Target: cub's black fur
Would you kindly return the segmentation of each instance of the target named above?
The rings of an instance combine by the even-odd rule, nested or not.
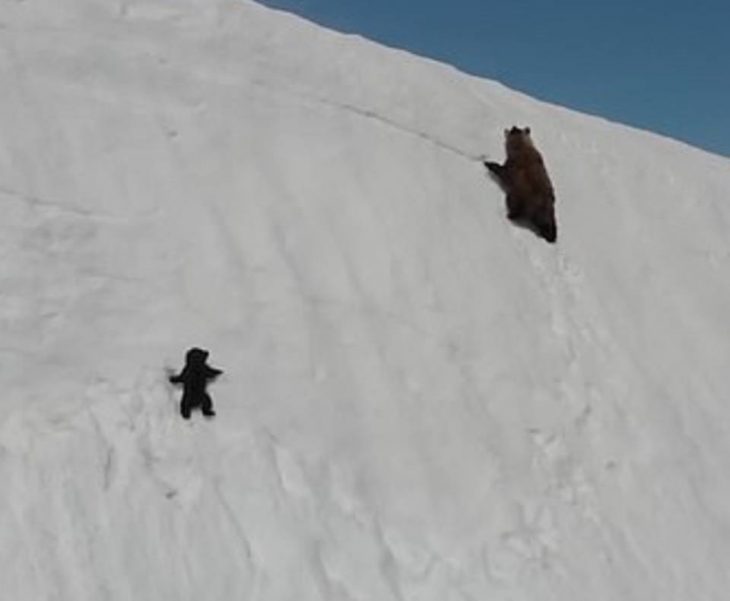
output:
[[[223,373],[221,370],[210,367],[206,362],[209,352],[198,348],[191,348],[186,355],[186,365],[180,374],[170,376],[169,381],[174,384],[183,384],[183,394],[180,405],[181,416],[186,419],[190,418],[191,409],[200,407],[204,416],[214,416],[212,401],[206,390],[207,383]]]

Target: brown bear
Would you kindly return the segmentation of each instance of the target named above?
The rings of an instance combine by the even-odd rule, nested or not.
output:
[[[529,126],[523,129],[514,126],[505,131],[505,146],[507,158],[504,165],[487,161],[483,162],[506,193],[507,217],[512,221],[526,225],[550,243],[555,243],[557,236],[557,229],[554,209],[555,197],[553,187],[547,172],[541,155],[532,142]]]

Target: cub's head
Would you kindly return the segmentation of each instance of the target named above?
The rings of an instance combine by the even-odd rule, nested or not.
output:
[[[208,351],[195,347],[188,350],[186,354],[186,363],[190,365],[203,365],[206,361],[209,355]]]
[[[507,155],[512,156],[519,153],[526,148],[532,148],[533,144],[530,135],[530,128],[528,127],[521,129],[515,126],[510,129],[505,129],[505,146]]]

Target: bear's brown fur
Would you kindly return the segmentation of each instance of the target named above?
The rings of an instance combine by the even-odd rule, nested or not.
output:
[[[528,225],[547,241],[551,243],[555,242],[557,237],[557,228],[554,209],[555,199],[553,187],[547,172],[541,155],[532,142],[529,127],[522,129],[514,126],[505,132],[506,161],[503,166],[493,162],[484,163],[496,179],[506,194],[507,215],[510,220]]]

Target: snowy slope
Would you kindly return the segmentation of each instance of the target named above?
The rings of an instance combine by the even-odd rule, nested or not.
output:
[[[725,601],[730,589],[730,324],[726,313],[730,298],[730,162],[677,143],[550,106],[441,65],[328,31],[251,3],[219,0],[6,0],[0,12],[0,379],[0,591],[11,601],[190,600],[477,601]],[[483,154],[502,160],[502,129],[530,124],[558,191],[559,244],[551,246],[505,221],[503,196],[476,159]],[[203,345],[226,376],[211,388],[219,417],[182,422],[164,368],[179,369],[187,347]]]

